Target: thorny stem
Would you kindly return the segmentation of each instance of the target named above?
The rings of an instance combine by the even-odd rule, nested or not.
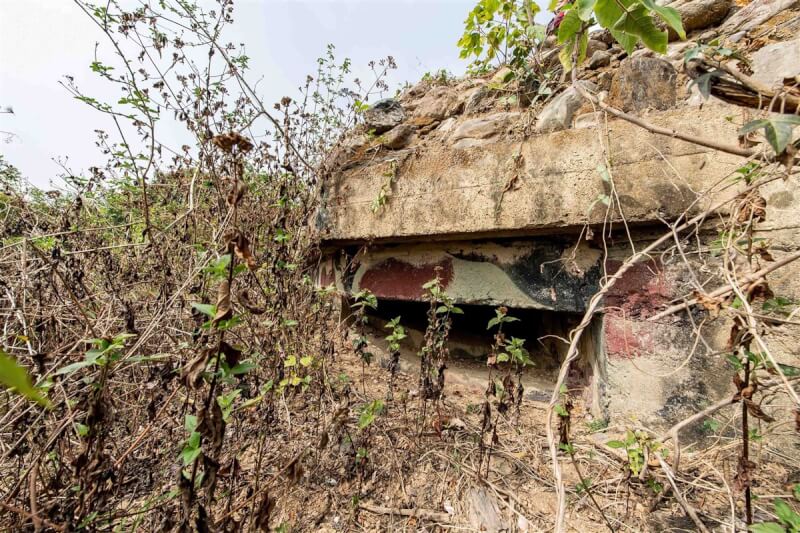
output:
[[[567,448],[571,461],[580,481],[581,485],[584,489],[595,507],[603,518],[605,524],[612,533],[616,532],[605,514],[602,508],[597,501],[593,493],[593,490],[585,478],[575,458],[574,448],[568,441]]]
[[[219,333],[215,357],[215,363],[209,390],[204,402],[204,410],[207,416],[211,416],[209,409],[214,398],[215,390],[217,384],[222,351],[225,333],[225,330],[220,330]],[[232,286],[236,261],[236,255],[234,252],[232,243],[226,243],[227,250],[231,257],[228,267],[227,278],[228,290],[232,292]],[[238,162],[238,158],[234,156],[232,164],[233,172],[233,181],[232,190],[237,192],[242,167]],[[195,481],[198,468],[199,458],[196,458],[193,464],[190,480],[190,503],[193,499],[195,490]],[[232,204],[232,227],[236,229],[238,205],[238,201],[234,200]],[[199,446],[202,447],[203,437],[201,432]],[[234,154],[238,156],[239,152],[236,147]],[[209,500],[213,499],[213,495],[209,495]]]
[[[752,524],[752,510],[749,465],[749,428],[747,404],[744,397],[741,402],[742,416],[742,449],[741,458],[742,468],[746,477],[746,481],[744,489],[745,503],[745,521],[748,526]],[[744,388],[749,387],[750,377],[750,362],[745,353],[744,362]]]

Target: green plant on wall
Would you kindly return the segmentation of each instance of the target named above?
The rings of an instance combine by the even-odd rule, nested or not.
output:
[[[574,54],[580,63],[585,57],[588,40],[588,29],[595,25],[608,29],[616,41],[630,54],[640,44],[659,53],[666,53],[669,32],[663,28],[663,24],[669,26],[684,40],[685,34],[679,14],[675,9],[659,5],[653,0],[579,0],[571,3],[552,0],[549,6],[550,11],[558,10],[560,22],[555,30],[558,44],[562,47],[559,57],[565,67],[570,68]],[[546,38],[545,28],[533,22],[539,6],[529,0],[480,0],[470,12],[465,22],[465,31],[458,43],[462,58],[474,57],[473,69],[485,69],[494,62],[514,68],[522,68]]]

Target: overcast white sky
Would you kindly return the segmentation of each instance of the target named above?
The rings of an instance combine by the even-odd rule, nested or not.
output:
[[[264,76],[260,88],[268,102],[293,94],[306,75],[314,72],[316,58],[323,54],[328,43],[335,44],[338,58],[351,57],[356,74],[367,75],[366,62],[392,54],[399,66],[390,82],[417,81],[425,72],[445,68],[457,74],[463,73],[466,63],[459,59],[456,43],[463,29],[463,21],[476,0],[237,0],[235,4],[235,22],[226,40],[245,43],[251,60],[250,77]],[[0,141],[0,153],[38,186],[44,186],[61,171],[52,159],[68,157],[71,170],[76,173],[103,162],[94,145],[94,128],[108,127],[98,113],[72,98],[57,82],[66,74],[74,76],[77,84],[88,94],[102,96],[119,94],[87,68],[94,58],[95,42],[107,45],[99,31],[71,0],[0,0],[0,107],[12,106],[15,114],[0,114],[0,130],[15,133],[10,142]]]

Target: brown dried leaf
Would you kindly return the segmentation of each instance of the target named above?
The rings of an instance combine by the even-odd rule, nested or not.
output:
[[[289,478],[293,483],[297,483],[302,477],[304,473],[304,469],[301,463],[302,456],[298,454],[292,461],[289,465],[287,465],[286,471]]]
[[[237,132],[230,132],[217,135],[212,138],[212,143],[217,147],[226,152],[231,153],[234,147],[236,147],[240,153],[247,152],[253,148],[253,144],[246,138]]]
[[[757,190],[752,190],[744,195],[740,195],[740,199],[737,222],[741,224],[747,224],[751,219],[754,221],[761,221],[765,220],[766,214],[766,201]]]
[[[733,382],[736,387],[737,387],[737,391],[741,392],[744,387],[744,382],[740,375],[737,372],[733,377]]]
[[[209,495],[213,495],[217,478],[217,473],[219,469],[219,463],[213,459],[204,454],[202,457],[203,463],[203,469],[204,475],[202,480],[201,487],[206,488]]]
[[[744,399],[747,409],[748,413],[758,419],[763,420],[767,422],[774,422],[774,418],[764,412],[760,406],[754,402],[748,399]]]
[[[231,207],[238,205],[247,190],[247,186],[243,181],[238,181],[232,185],[227,195],[226,200],[227,205]]]
[[[229,367],[235,367],[239,362],[242,350],[230,345],[227,342],[223,341],[220,347],[220,352],[225,356],[225,360]]]
[[[762,260],[769,262],[774,262],[775,260],[771,254],[766,246],[760,246],[755,249],[756,253],[759,255]]]
[[[221,467],[219,469],[217,473],[220,477],[227,477],[239,471],[240,465],[238,459],[234,457],[227,463]]]
[[[766,280],[761,280],[751,285],[748,290],[751,295],[751,301],[759,298],[765,300],[769,299],[774,297],[774,294]]]
[[[183,512],[183,516],[186,517],[190,516],[191,512],[191,482],[178,470],[178,482],[181,498],[181,504]]]
[[[221,321],[230,319],[233,315],[233,312],[231,307],[230,284],[226,279],[219,285],[217,293],[216,313],[212,321],[212,325],[216,325]]]
[[[755,470],[757,465],[754,462],[747,460],[740,456],[737,468],[737,472],[734,478],[733,486],[736,491],[741,492],[747,487],[751,486],[751,473]]]
[[[225,424],[219,403],[212,401],[210,408],[210,416],[207,409],[203,408],[198,415],[198,421],[197,430],[211,445],[210,449],[216,452],[221,448],[223,441],[225,428]]]
[[[198,388],[202,381],[202,374],[205,368],[211,352],[209,349],[205,349],[193,359],[186,364],[181,371],[181,380],[187,388],[194,389]]]
[[[244,261],[248,268],[252,271],[256,270],[257,266],[255,258],[250,249],[250,241],[243,235],[239,234],[234,243],[234,250],[237,257]]]
[[[719,314],[723,301],[722,299],[712,297],[704,293],[694,291],[694,298],[698,301],[696,302],[707,310],[712,318],[716,318]]]
[[[197,533],[210,533],[211,531],[209,527],[208,520],[208,516],[204,506],[198,504],[198,508],[197,517],[195,523]]]
[[[250,300],[249,292],[245,288],[238,292],[238,302],[253,315],[260,315],[265,313],[265,309],[257,306]]]
[[[267,532],[269,531],[269,524],[271,516],[276,504],[275,500],[271,499],[268,492],[265,492],[258,509],[255,519],[255,525],[260,531]]]

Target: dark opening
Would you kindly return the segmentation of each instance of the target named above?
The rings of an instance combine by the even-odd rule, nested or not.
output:
[[[554,382],[561,363],[566,356],[569,334],[580,322],[582,315],[544,310],[517,308],[508,308],[508,315],[519,319],[519,321],[505,324],[503,328],[507,338],[514,337],[525,339],[525,345],[535,365],[526,372],[542,383]],[[458,305],[464,311],[463,315],[452,315],[453,319],[449,342],[451,368],[472,368],[476,370],[485,369],[485,361],[494,340],[495,328],[487,331],[487,324],[495,315],[496,306],[480,305]],[[383,326],[394,317],[401,316],[401,324],[407,329],[408,337],[403,346],[408,354],[416,354],[421,347],[427,323],[428,304],[424,302],[388,300],[379,300],[378,310],[371,312],[370,323],[376,343],[383,348],[381,340],[387,333]],[[596,328],[591,327],[586,333],[582,352],[593,356],[597,353]],[[591,373],[591,361],[581,361],[576,367],[577,377],[583,382]]]

